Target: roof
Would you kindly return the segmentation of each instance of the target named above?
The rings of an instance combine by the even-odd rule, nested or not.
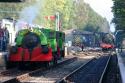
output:
[[[83,35],[88,34],[93,35],[93,32],[86,31],[78,30],[74,30],[73,29],[72,34],[82,34]]]

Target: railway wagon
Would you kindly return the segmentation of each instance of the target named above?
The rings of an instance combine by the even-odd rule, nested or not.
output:
[[[38,65],[42,64],[42,65],[44,64],[46,66],[50,66],[51,64],[55,65],[60,58],[65,56],[64,55],[64,53],[62,56],[61,51],[63,50],[64,52],[64,48],[61,47],[64,47],[64,44],[59,44],[63,42],[64,42],[64,38],[63,40],[65,34],[62,32],[58,31],[61,34],[59,35],[64,35],[59,38],[61,39],[56,39],[58,38],[57,35],[57,31],[52,30],[51,29],[47,29],[41,28],[43,29],[35,28],[31,29],[33,30],[28,29],[24,29],[19,31],[17,35],[15,40],[16,44],[16,45],[11,47],[10,49],[10,53],[8,57],[6,67],[9,68],[13,67],[14,66],[19,66],[17,67],[21,68],[28,65],[29,66],[31,67],[31,65]],[[62,40],[63,41],[58,41],[58,40]],[[60,46],[61,45],[63,46]]]

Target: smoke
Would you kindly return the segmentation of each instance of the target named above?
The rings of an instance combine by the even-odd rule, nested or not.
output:
[[[35,2],[33,5],[26,7],[22,10],[20,14],[19,19],[16,24],[19,28],[21,28],[25,25],[24,24],[26,25],[29,24],[33,24],[33,22],[38,14],[39,14],[41,8],[42,0],[36,0],[36,4]],[[19,30],[19,29],[18,28],[18,30]]]

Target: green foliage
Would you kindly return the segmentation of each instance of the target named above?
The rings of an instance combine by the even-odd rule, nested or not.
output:
[[[56,12],[59,12],[60,13],[60,17],[62,24],[61,29],[68,29],[73,28],[82,29],[90,31],[108,31],[109,29],[109,25],[106,19],[104,18],[103,18],[95,12],[93,10],[88,4],[84,3],[84,1],[82,0],[75,1],[69,0],[46,0],[43,7],[43,16],[54,15],[55,15]],[[45,20],[43,20],[44,24],[45,24],[49,27],[55,26],[55,22],[53,21],[43,19]]]
[[[87,21],[85,25],[83,26],[86,26],[82,29],[89,31],[101,31],[108,32],[109,28],[109,25],[106,19],[101,17],[101,16],[96,13],[89,5],[86,5],[88,11],[87,12]]]
[[[44,3],[43,8],[43,12],[42,10],[43,14],[42,12],[43,18],[42,21],[44,25],[45,26],[54,28],[55,26],[55,21],[47,20],[44,18],[45,16],[49,16],[54,15],[58,12],[59,12],[60,17],[61,21],[60,19],[61,23],[63,23],[62,27],[65,28],[69,27],[69,23],[70,25],[69,21],[71,21],[72,17],[71,18],[72,14],[72,10],[73,12],[72,8],[73,4],[72,6],[73,2],[70,0],[46,0]]]
[[[112,8],[113,14],[114,12],[114,17],[113,22],[115,23],[116,27],[117,30],[121,30],[121,29],[125,30],[125,1],[123,0],[113,0],[114,4],[114,6]]]
[[[92,31],[108,31],[109,29],[109,25],[106,19],[101,17],[101,16],[96,13],[89,5],[84,2],[84,0],[42,0],[44,1],[40,0],[39,1],[40,5],[41,4],[39,12],[35,19],[34,18],[33,23],[39,24],[49,28],[51,27],[51,29],[55,29],[55,20],[49,20],[45,19],[45,16],[49,16],[57,14],[55,13],[58,12],[59,12],[61,25],[61,30],[69,29],[73,28],[85,30]],[[3,18],[7,17],[11,17],[17,19],[19,19],[20,13],[25,7],[31,6],[39,0],[27,0],[25,2],[21,3],[0,3],[0,11],[1,9],[0,15],[0,19]],[[10,12],[3,12],[5,11],[12,11]]]
[[[4,2],[0,3],[0,19],[11,17],[11,18],[18,19],[20,14],[20,13],[24,7],[31,5],[36,1],[32,0],[28,0],[30,1],[26,0],[25,4],[24,2],[18,3],[6,3],[8,2],[2,3]]]

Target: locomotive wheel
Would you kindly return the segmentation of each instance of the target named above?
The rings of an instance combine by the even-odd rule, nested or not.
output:
[[[53,64],[56,65],[57,63],[57,59],[54,59]]]
[[[45,62],[45,67],[48,68],[53,64],[52,61],[47,61],[49,62]]]
[[[45,62],[45,67],[48,68],[57,64],[57,59],[53,59],[52,61]]]
[[[27,64],[22,62],[18,64],[18,68],[22,70],[29,69],[31,68],[29,64],[27,62]]]
[[[53,64],[56,65],[59,57],[58,57],[57,53],[53,53],[54,55],[53,54],[54,59],[53,60]]]
[[[62,54],[61,52],[63,59],[65,56],[65,52],[66,51],[62,50]]]
[[[13,63],[8,61],[6,63],[6,69],[8,69],[16,67],[17,66]]]
[[[24,63],[19,63],[18,66],[19,69],[24,69],[25,67],[26,66],[22,64]]]

